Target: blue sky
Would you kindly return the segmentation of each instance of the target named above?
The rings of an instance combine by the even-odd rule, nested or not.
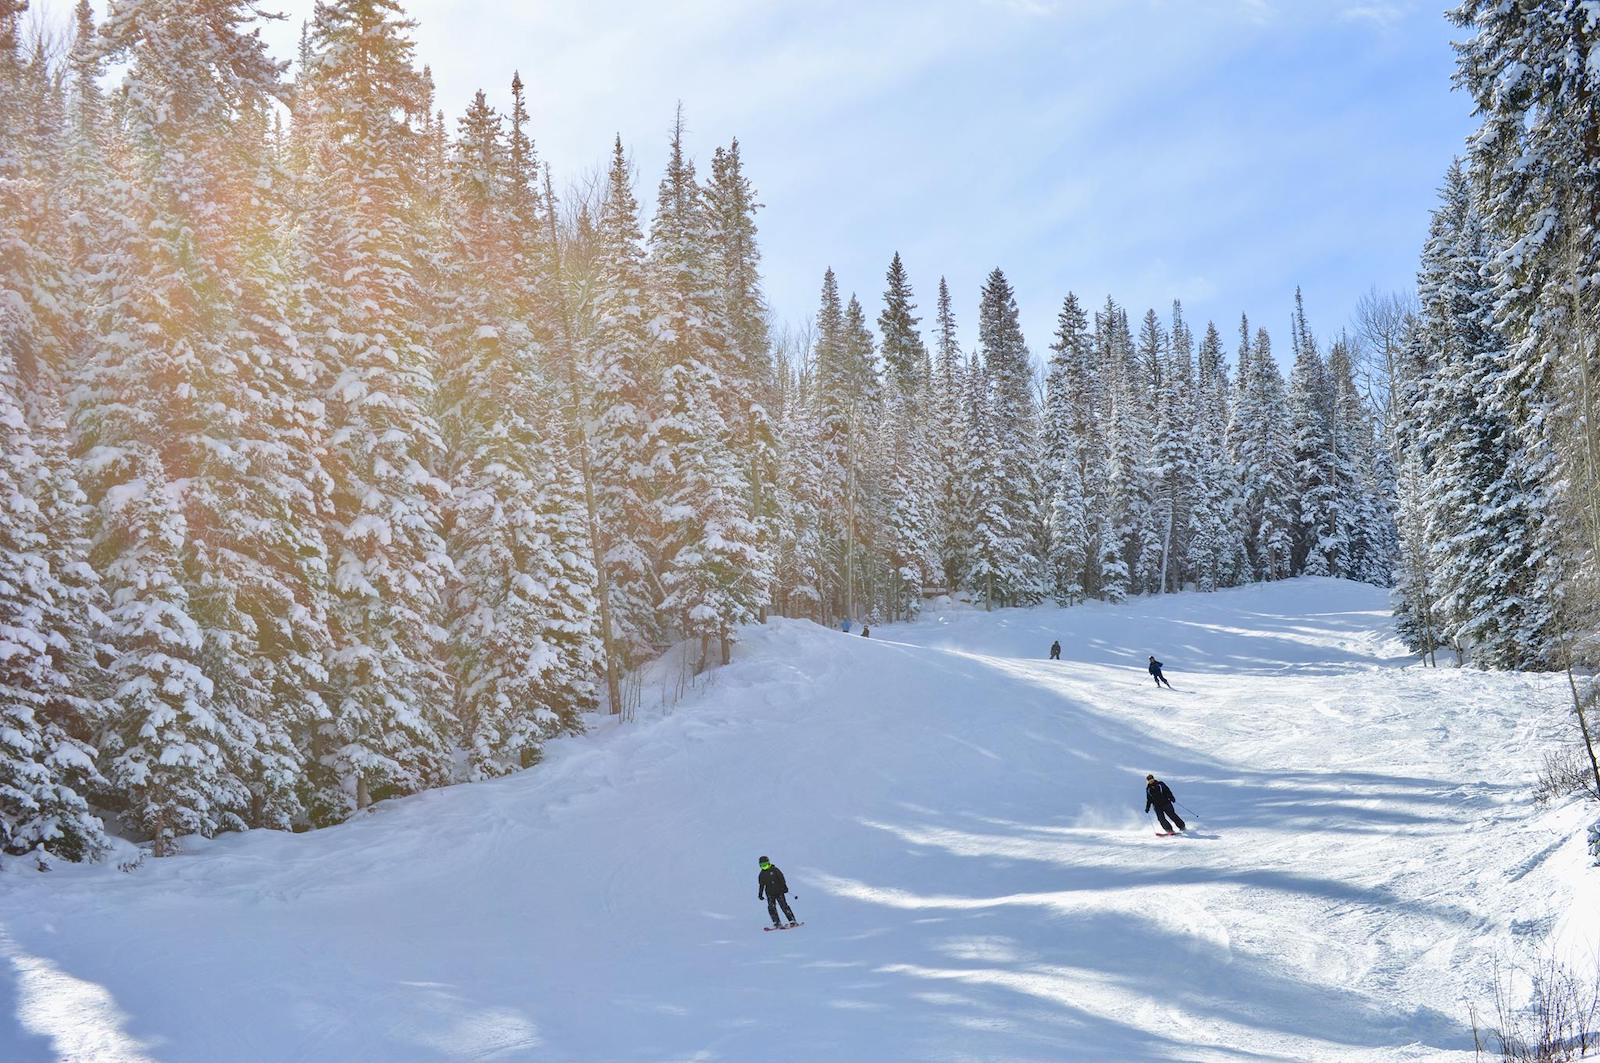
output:
[[[1071,289],[1092,307],[1111,293],[1136,316],[1180,298],[1197,328],[1212,317],[1231,340],[1242,310],[1281,338],[1297,284],[1303,285],[1313,326],[1323,336],[1343,326],[1361,292],[1409,287],[1437,185],[1471,125],[1469,100],[1450,88],[1452,32],[1438,0],[931,0],[921,2],[701,0],[675,2],[412,0],[419,59],[434,67],[441,105],[454,119],[480,85],[503,103],[513,68],[528,82],[535,140],[563,183],[598,170],[613,134],[620,132],[637,166],[640,201],[652,204],[676,101],[684,102],[690,147],[704,171],[714,146],[738,135],[765,208],[760,217],[768,298],[781,320],[799,321],[813,312],[823,269],[830,265],[875,318],[890,254],[902,252],[928,325],[939,275],[948,277],[966,342],[974,340],[978,286],[997,264],[1016,286],[1026,334],[1036,355],[1044,353],[1062,296]],[[267,35],[288,56],[311,0],[267,1],[290,16]]]

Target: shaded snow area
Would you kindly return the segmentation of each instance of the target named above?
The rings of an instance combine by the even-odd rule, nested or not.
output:
[[[75,867],[38,875],[13,862],[0,880],[1,1059],[733,1061],[1472,1060],[1465,999],[1486,999],[1491,962],[1594,947],[1600,871],[1590,867],[1580,803],[1535,808],[1530,787],[1543,748],[1565,726],[1559,677],[1421,669],[1391,637],[1385,592],[1336,580],[1301,581],[1068,610],[947,611],[914,624],[874,626],[871,640],[789,620],[747,633],[733,663],[670,711],[553,744],[545,764],[517,777],[390,802],[344,826],[298,837],[262,832],[185,843],[186,854],[132,871]],[[803,928],[766,934],[755,859],[766,853],[785,871]],[[1142,809],[1145,771],[1166,778],[1190,816],[1191,836],[1159,839]],[[1143,668],[1147,653],[1159,655],[1176,690],[1157,692]],[[1063,661],[1044,660],[1052,638],[1062,640]]]

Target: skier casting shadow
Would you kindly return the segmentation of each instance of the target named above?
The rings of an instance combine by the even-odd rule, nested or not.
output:
[[[1164,833],[1169,835],[1174,834],[1173,826],[1174,822],[1178,831],[1186,831],[1185,821],[1176,813],[1174,806],[1175,798],[1169,787],[1152,774],[1146,774],[1146,800],[1145,814],[1149,814],[1153,806]]]
[[[1170,682],[1166,679],[1162,671],[1163,667],[1162,663],[1157,660],[1153,655],[1149,656],[1148,670],[1154,679],[1158,689],[1164,684],[1168,689],[1172,689]]]
[[[769,861],[768,856],[762,856],[758,859],[761,870],[758,876],[758,899],[765,898],[774,929],[785,928],[785,924],[780,920],[778,912],[780,906],[784,915],[788,919],[787,928],[792,928],[799,925],[786,899],[788,888],[781,870]]]

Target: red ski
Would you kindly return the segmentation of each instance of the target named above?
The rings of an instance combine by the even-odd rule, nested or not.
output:
[[[1155,832],[1155,836],[1160,837],[1169,837],[1176,836],[1178,832]]]

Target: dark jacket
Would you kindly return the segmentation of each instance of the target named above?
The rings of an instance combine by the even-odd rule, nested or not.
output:
[[[1155,780],[1147,783],[1146,789],[1147,799],[1145,811],[1148,813],[1153,805],[1165,808],[1171,807],[1175,800],[1174,796],[1167,784],[1160,780]]]
[[[1057,641],[1052,643],[1050,650],[1052,654],[1059,654],[1061,647],[1059,641]]]
[[[762,870],[758,876],[758,899],[762,899],[786,895],[788,891],[787,885],[781,870],[774,864]]]
[[[1155,675],[1162,671],[1163,666],[1162,663],[1152,658],[1148,666],[1148,670],[1150,674]]]

